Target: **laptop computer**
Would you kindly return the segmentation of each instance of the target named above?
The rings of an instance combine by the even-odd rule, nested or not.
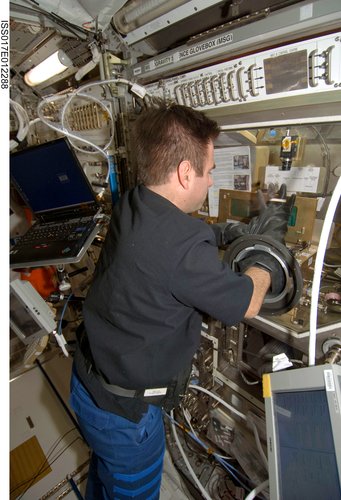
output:
[[[89,182],[74,152],[66,139],[62,138],[53,141],[21,150],[10,155],[10,173],[11,181],[25,203],[32,212],[34,223],[27,232],[16,240],[10,251],[10,268],[16,268],[37,267],[78,262],[83,256],[95,237],[99,230],[98,217],[100,210],[100,205],[97,200]]]

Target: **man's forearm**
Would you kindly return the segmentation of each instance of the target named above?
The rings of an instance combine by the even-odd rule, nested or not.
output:
[[[250,303],[245,315],[245,319],[251,319],[257,315],[263,303],[266,294],[271,284],[271,276],[269,272],[263,269],[256,267],[250,267],[245,271],[245,275],[249,276],[252,279],[254,288]]]

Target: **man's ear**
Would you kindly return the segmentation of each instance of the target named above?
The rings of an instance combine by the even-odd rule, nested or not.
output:
[[[190,161],[186,160],[184,160],[179,163],[177,171],[178,171],[178,178],[179,182],[184,189],[188,189],[189,185],[189,183],[193,174],[193,170]]]

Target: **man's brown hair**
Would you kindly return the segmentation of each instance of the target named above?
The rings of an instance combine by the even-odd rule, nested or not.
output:
[[[198,176],[202,176],[205,156],[207,152],[207,147],[210,141],[216,139],[220,132],[217,123],[207,117],[202,113],[186,106],[165,104],[157,108],[149,108],[139,116],[134,125],[134,143],[138,169],[138,182],[145,185],[159,185],[167,182],[170,173],[176,170],[181,161],[186,160],[190,162]]]

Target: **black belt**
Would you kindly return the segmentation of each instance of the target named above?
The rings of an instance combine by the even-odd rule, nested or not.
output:
[[[167,411],[171,410],[179,404],[180,400],[185,394],[188,384],[191,370],[187,369],[172,381],[166,387],[150,388],[134,390],[135,389],[127,389],[114,384],[109,384],[104,378],[100,371],[96,366],[93,359],[87,335],[85,329],[79,329],[77,333],[77,338],[81,353],[84,359],[86,370],[88,374],[92,373],[97,379],[105,390],[117,396],[129,398],[138,398],[150,404],[161,406]]]
[[[108,391],[113,394],[124,397],[133,398],[139,398],[144,397],[142,398],[165,396],[167,393],[168,387],[156,388],[137,390],[132,390],[126,389],[117,385],[107,383],[99,371],[95,369],[93,365],[90,368],[92,372],[100,382],[103,387]]]

